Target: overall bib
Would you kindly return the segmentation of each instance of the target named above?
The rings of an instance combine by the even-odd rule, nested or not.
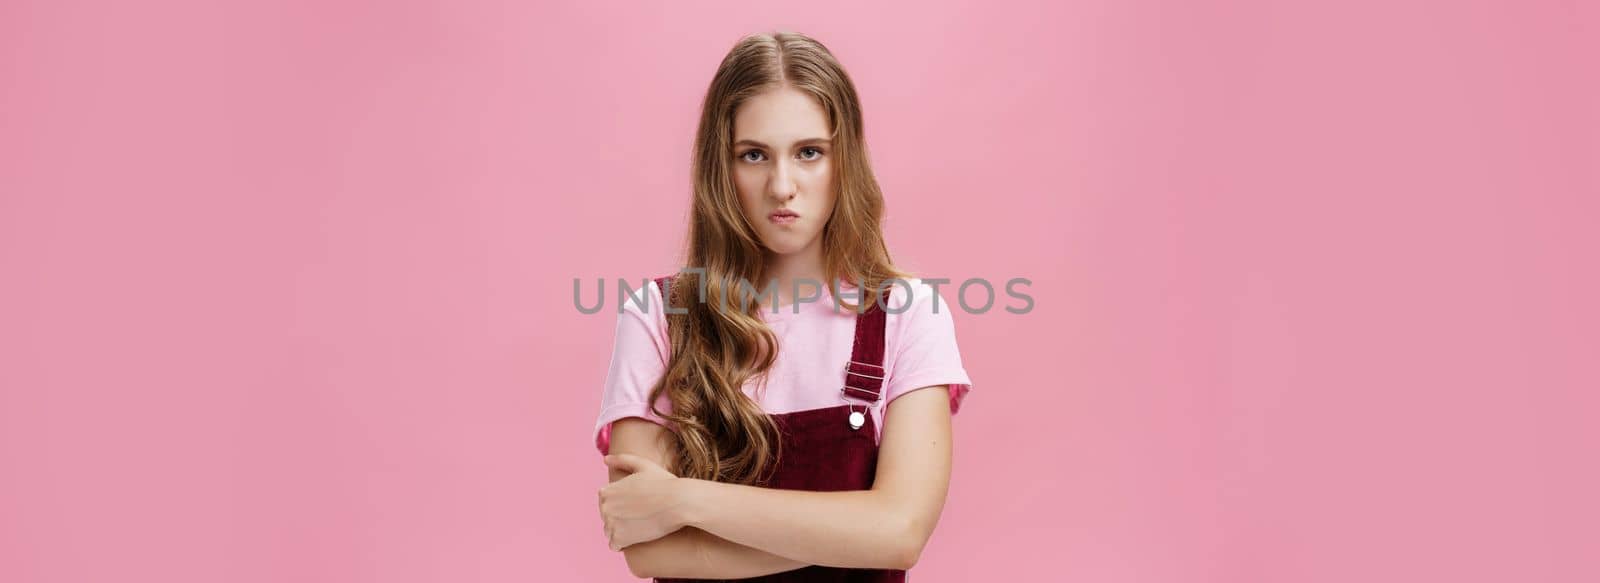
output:
[[[851,360],[846,363],[844,384],[840,389],[842,405],[769,415],[780,430],[781,453],[768,481],[759,485],[769,488],[820,491],[868,490],[873,484],[877,462],[876,424],[871,414],[871,407],[878,402],[884,384],[885,370],[883,366],[886,314],[879,303],[856,315]],[[721,580],[758,583],[903,583],[907,575],[905,570],[838,568],[812,565],[794,570],[752,578]],[[655,279],[662,292],[665,306],[671,276]],[[668,578],[655,578],[658,583],[678,583],[709,580]],[[886,302],[891,288],[882,295]]]

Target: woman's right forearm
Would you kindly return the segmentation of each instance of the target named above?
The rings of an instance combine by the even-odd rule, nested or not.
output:
[[[637,577],[731,579],[761,576],[801,568],[806,564],[720,538],[693,527],[685,527],[658,539],[623,548],[630,571]]]

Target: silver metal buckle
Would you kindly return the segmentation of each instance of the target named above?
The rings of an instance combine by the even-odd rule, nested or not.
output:
[[[870,390],[848,385],[842,387],[840,392],[846,397],[855,397],[864,400],[870,395],[873,402],[876,402],[881,396],[881,391],[876,395],[872,395]],[[857,391],[863,394],[861,395],[853,394],[849,391]]]
[[[874,368],[878,369],[879,371],[883,371],[884,367],[881,365],[877,365],[853,360],[849,360],[848,363],[853,364],[857,364]]]
[[[863,366],[874,368],[881,374],[886,372],[881,365],[875,365],[852,360],[847,362],[846,371],[846,375],[853,375],[880,380],[882,380],[886,377],[872,375],[851,370],[850,364],[857,364]]]
[[[884,380],[884,376],[878,376],[870,375],[863,373],[847,370],[847,375],[854,375],[869,378],[880,380]]]
[[[846,382],[840,391],[846,396],[854,396],[863,400],[870,397],[874,403],[881,397],[885,376],[874,375],[850,370],[852,364],[878,369],[874,372],[886,373],[882,366],[857,361],[849,360],[846,367]],[[876,394],[870,390],[850,385],[848,381],[850,375],[879,380],[880,386]],[[855,395],[850,392],[855,390],[863,395]]]

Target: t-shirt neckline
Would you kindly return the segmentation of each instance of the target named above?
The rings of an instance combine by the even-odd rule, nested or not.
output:
[[[765,322],[779,322],[786,321],[818,309],[832,310],[834,304],[833,295],[829,286],[825,283],[821,288],[820,297],[803,303],[792,302],[777,308],[777,313],[773,312],[770,306],[759,307],[757,310]],[[849,298],[857,286],[844,282],[839,283],[842,296]],[[841,312],[848,310],[846,308],[840,307]],[[799,306],[797,314],[795,308]]]

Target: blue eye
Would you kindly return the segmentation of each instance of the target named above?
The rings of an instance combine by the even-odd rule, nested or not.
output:
[[[739,155],[739,159],[751,163],[757,163],[762,161],[766,155],[760,149],[752,149],[744,152]],[[800,156],[801,159],[807,161],[814,161],[826,155],[820,148],[809,146],[801,149],[802,154]],[[751,158],[752,154],[761,158]],[[813,153],[810,155],[806,155],[807,152]]]

